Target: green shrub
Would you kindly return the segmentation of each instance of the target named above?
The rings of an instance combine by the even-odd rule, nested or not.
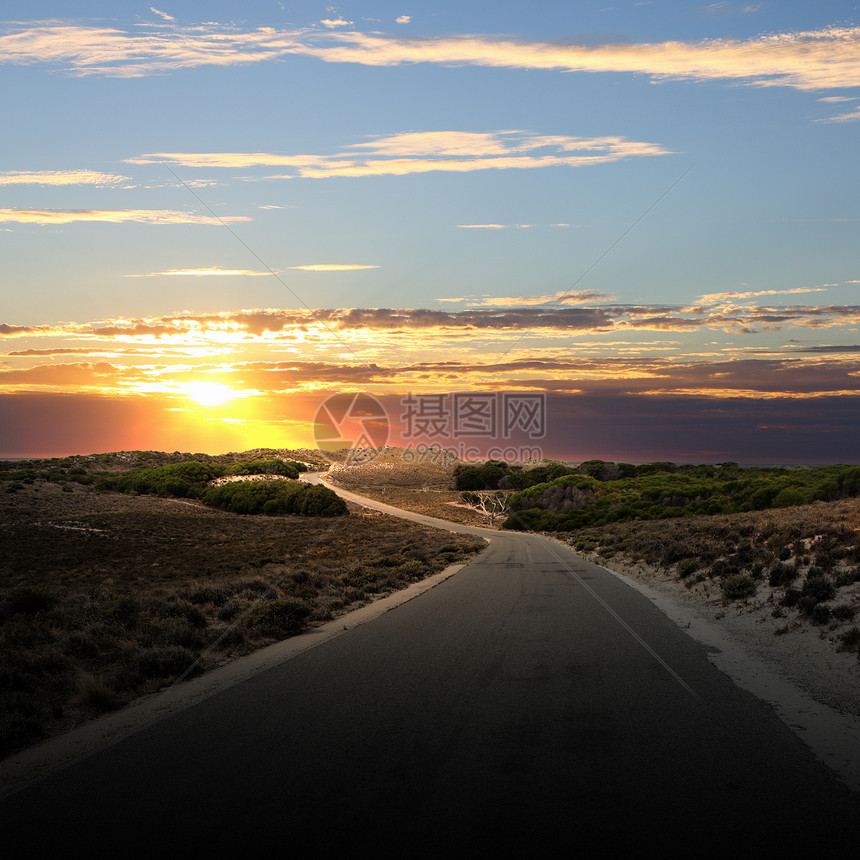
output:
[[[784,596],[781,602],[780,602],[782,606],[792,607],[797,605],[800,599],[801,593],[800,589],[794,588],[787,588]]]
[[[169,617],[155,623],[151,629],[156,633],[159,644],[167,646],[181,646],[193,650],[197,650],[203,647],[205,643],[200,633],[187,619],[180,617]]]
[[[809,614],[813,623],[818,625],[825,624],[830,620],[832,612],[831,608],[827,605],[823,603],[816,603],[812,608]]]
[[[8,617],[16,614],[33,615],[50,608],[56,603],[56,596],[40,588],[31,586],[20,586],[9,590],[0,604],[0,617]]]
[[[100,617],[106,620],[115,621],[126,626],[132,626],[136,621],[140,612],[140,604],[131,594],[117,594],[100,605],[98,613]]]
[[[677,567],[678,577],[683,579],[693,573],[697,572],[701,567],[701,561],[697,558],[684,558],[679,562]]]
[[[308,516],[339,516],[349,513],[345,502],[327,487],[280,480],[271,481],[231,482],[208,488],[202,495],[202,501],[209,506],[239,514],[251,515],[260,514],[296,514]]]
[[[772,587],[783,587],[796,579],[797,575],[797,571],[794,566],[779,562],[770,570],[768,581]]]
[[[849,621],[853,619],[856,614],[856,607],[849,604],[840,604],[833,606],[831,611],[834,618],[840,621]]]
[[[378,573],[371,568],[364,566],[359,567],[345,572],[338,577],[341,583],[347,587],[361,589],[377,580]]]
[[[724,577],[721,582],[721,588],[724,598],[728,600],[733,600],[742,599],[753,595],[756,591],[756,582],[752,577],[744,573],[735,573]]]
[[[854,626],[839,636],[839,650],[848,651],[856,651],[860,646],[860,628]]]
[[[824,602],[830,600],[835,597],[836,591],[834,583],[825,575],[821,572],[812,573],[817,569],[813,568],[809,573],[801,591],[801,597],[813,599],[817,603]]]
[[[120,475],[99,477],[96,481],[96,488],[139,494],[152,494],[164,497],[199,498],[209,481],[224,474],[224,468],[216,464],[193,461],[186,461],[153,468],[137,469]]]
[[[121,703],[112,685],[106,681],[102,675],[96,676],[88,672],[80,671],[75,682],[76,691],[71,701],[72,706],[87,707],[100,712],[115,710]]]
[[[835,577],[835,585],[838,587],[842,587],[860,581],[860,568],[855,568],[838,572]]]
[[[246,627],[255,628],[265,635],[287,635],[296,633],[301,630],[312,610],[311,606],[303,600],[292,598],[276,598],[271,600],[263,600],[250,605],[242,618],[242,622]]]
[[[200,669],[196,654],[187,647],[173,645],[149,647],[141,650],[134,661],[134,665],[138,675],[145,679],[154,679],[171,677],[180,675],[190,670],[189,674],[196,674]]]
[[[297,480],[299,473],[296,464],[278,459],[270,459],[268,460],[257,460],[240,462],[227,467],[224,474],[231,475],[252,475],[263,474],[285,476]],[[306,466],[301,470],[306,472]]]

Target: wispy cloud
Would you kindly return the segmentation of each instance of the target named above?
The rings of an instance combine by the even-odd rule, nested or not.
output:
[[[813,287],[811,288],[796,288],[780,290],[736,291],[714,293],[701,295],[696,301],[701,304],[706,305],[723,303],[729,300],[742,300],[765,295],[780,295],[801,294],[815,292],[822,292],[826,291],[826,287]]]
[[[7,171],[0,173],[0,185],[34,184],[52,186],[75,185],[83,184],[101,186],[113,186],[123,183],[128,183],[132,181],[129,177],[118,174],[111,174],[89,170],[58,170],[56,171]]]
[[[52,21],[8,25],[0,40],[0,62],[21,64],[44,63],[56,65],[75,75],[139,76],[207,65],[226,66],[279,60],[290,55],[310,55],[327,62],[385,66],[426,63],[574,72],[644,74],[654,79],[725,80],[761,86],[786,86],[807,90],[856,86],[860,69],[860,27],[836,26],[807,31],[763,34],[747,39],[591,44],[524,41],[478,34],[440,37],[412,38],[344,30],[340,19],[330,19],[319,29],[280,30],[272,27],[249,29],[208,22],[182,28],[180,32],[163,24],[141,25],[132,30]],[[733,7],[741,11],[755,11],[754,5]],[[162,20],[170,17],[153,10]]]
[[[401,15],[396,18],[395,21],[398,24],[409,24],[411,21],[411,15]]]
[[[762,8],[760,4],[746,4],[744,5],[731,3],[723,1],[721,2],[715,2],[707,4],[703,9],[705,15],[717,17],[727,17],[741,15],[748,15],[757,13]]]
[[[331,34],[340,47],[325,45],[308,49],[308,53],[330,62],[354,62],[383,66],[422,62],[567,71],[645,74],[657,79],[730,80],[764,86],[779,85],[811,90],[826,88],[855,86],[860,72],[860,27],[833,27],[818,30],[760,35],[751,39],[718,39],[689,42],[582,44],[519,41],[476,35],[421,39],[404,39],[375,34],[349,33]]]
[[[144,274],[130,274],[125,277],[147,277],[180,276],[205,277],[214,276],[241,276],[246,277],[267,276],[271,276],[272,272],[246,269],[224,269],[217,267],[208,267],[206,268],[184,269],[177,269],[158,272],[152,272]]]
[[[457,227],[463,229],[486,229],[491,230],[514,229],[530,229],[542,225],[526,224],[508,224],[488,223],[486,224],[458,224]],[[556,223],[547,225],[550,227],[557,228],[567,228],[573,226],[568,223]]]
[[[135,164],[167,163],[190,167],[252,168],[262,166],[291,168],[296,176],[310,178],[404,175],[434,171],[463,172],[492,169],[528,169],[557,166],[575,167],[613,162],[632,157],[648,157],[672,154],[659,144],[627,140],[622,137],[583,138],[558,135],[543,135],[521,131],[467,132],[457,131],[435,131],[431,132],[410,132],[375,138],[366,142],[341,147],[341,152],[329,155],[286,155],[270,153],[150,153],[126,160]],[[505,225],[474,225],[500,228]]]
[[[832,117],[817,119],[816,123],[839,123],[852,122],[860,120],[860,106],[856,106],[853,110],[842,113]]]
[[[171,224],[187,224],[220,225],[224,222],[251,221],[247,216],[205,216],[174,210],[70,210],[48,209],[0,209],[0,222],[45,225],[61,225],[79,222],[95,222],[118,223],[130,222],[162,225]]]
[[[320,22],[326,29],[332,29],[351,26],[355,23],[341,17],[336,19],[322,19]]]
[[[309,264],[305,265],[293,266],[288,268],[299,270],[318,272],[347,271],[353,270],[372,269],[380,268],[380,265],[358,264]]]
[[[464,229],[476,229],[499,230],[506,229],[515,225],[509,225],[493,223],[489,223],[485,224],[458,224],[457,227]]]
[[[176,21],[176,18],[170,15],[165,12],[159,10],[154,7],[150,6],[150,11],[159,17],[167,21],[173,22]]]
[[[441,298],[436,300],[445,302],[466,301],[473,306],[501,307],[540,306],[547,306],[567,304],[586,304],[598,301],[613,301],[617,298],[607,294],[589,290],[580,291],[560,291],[552,295],[532,296],[501,297],[461,298]]]

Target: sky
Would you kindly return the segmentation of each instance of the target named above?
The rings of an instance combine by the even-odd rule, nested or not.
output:
[[[486,2],[192,2],[126,3],[5,0],[0,30],[4,130],[0,150],[0,457],[58,456],[133,449],[220,453],[260,447],[314,447],[332,429],[351,442],[361,430],[392,445],[442,445],[466,456],[581,460],[771,463],[857,462],[860,415],[860,2]],[[504,412],[517,402],[541,407],[534,412]]]

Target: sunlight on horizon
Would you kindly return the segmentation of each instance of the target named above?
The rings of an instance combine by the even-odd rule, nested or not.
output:
[[[237,392],[225,384],[212,382],[195,382],[181,383],[180,388],[185,394],[200,405],[205,406],[216,406],[227,402],[238,396]]]

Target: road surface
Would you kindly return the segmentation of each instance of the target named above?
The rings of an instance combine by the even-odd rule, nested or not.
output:
[[[532,534],[493,532],[490,545],[474,562],[419,597],[194,704],[19,790],[2,801],[2,843],[10,858],[46,846],[82,845],[106,857],[119,850],[133,855],[274,850],[281,854],[364,849],[385,857],[443,856],[454,849],[550,856],[586,851],[697,853],[709,848],[768,852],[856,851],[860,829],[860,802],[765,705],[712,666],[706,652],[633,588],[554,542]],[[479,534],[485,530],[451,524],[452,530]]]

